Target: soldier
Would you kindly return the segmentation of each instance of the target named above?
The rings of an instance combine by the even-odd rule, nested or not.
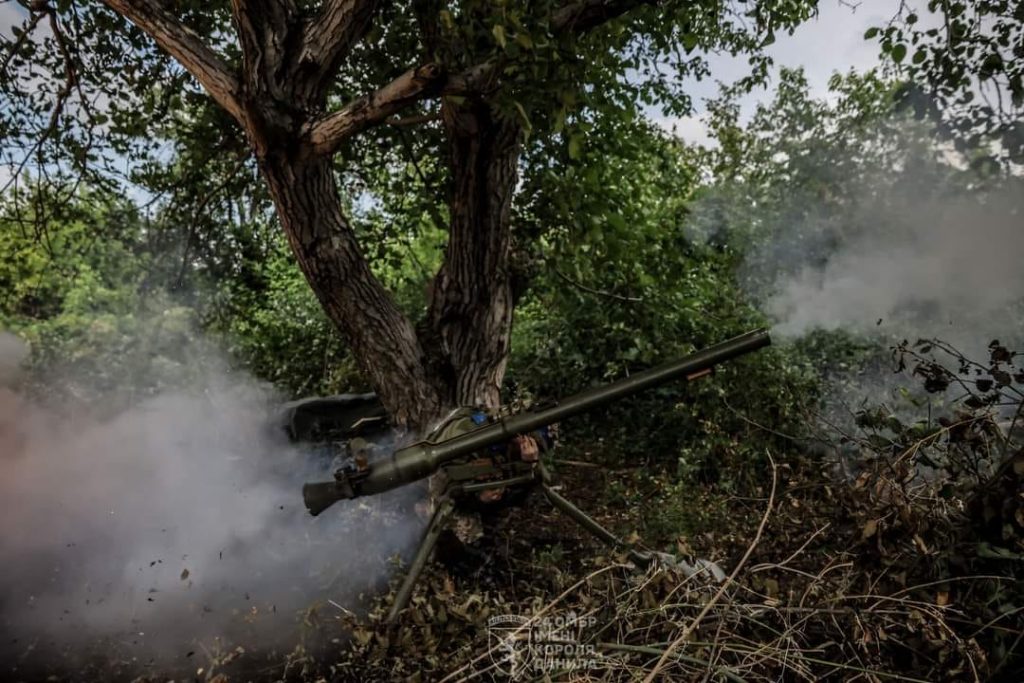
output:
[[[524,487],[512,492],[502,487],[484,490],[458,498],[451,528],[457,542],[441,542],[455,551],[476,542],[484,535],[483,514],[495,511],[501,507],[520,503],[528,492]],[[528,463],[539,463],[541,443],[548,448],[552,430],[545,430],[534,434],[515,436],[510,440],[467,462],[469,467],[492,465],[495,459],[501,459],[507,462],[516,460]],[[432,440],[446,440],[482,425],[494,416],[482,410],[460,409],[453,412],[434,429],[428,438]],[[436,505],[450,483],[444,472],[439,472],[430,478],[428,502],[416,508],[425,517],[433,513]],[[482,475],[478,480],[487,481],[489,475]]]

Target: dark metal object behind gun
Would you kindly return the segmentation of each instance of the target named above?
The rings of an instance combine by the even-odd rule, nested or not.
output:
[[[304,501],[311,515],[318,515],[338,500],[378,494],[426,478],[448,463],[481,450],[585,412],[680,378],[691,380],[706,375],[715,366],[769,345],[770,339],[767,329],[757,329],[689,355],[681,359],[658,366],[617,381],[590,389],[562,400],[557,405],[542,410],[526,412],[511,416],[443,441],[422,441],[400,449],[364,468],[349,466],[337,470],[334,481],[305,484],[303,488]]]

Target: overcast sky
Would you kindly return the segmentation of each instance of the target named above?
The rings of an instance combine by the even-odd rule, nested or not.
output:
[[[779,67],[804,67],[813,95],[824,96],[827,92],[828,81],[834,72],[863,71],[879,65],[877,41],[864,41],[864,33],[870,27],[884,24],[894,16],[899,6],[898,0],[863,0],[859,3],[839,0],[821,0],[818,17],[802,25],[792,35],[778,34],[776,43],[768,48],[768,52],[775,61],[777,71]],[[718,91],[717,82],[731,83],[749,73],[745,57],[712,56],[710,60],[711,78],[693,84],[691,91],[696,111],[695,115],[681,118],[665,118],[655,113],[651,116],[659,125],[670,130],[689,142],[704,143],[708,141],[706,128],[701,117],[706,99],[714,97]],[[744,98],[744,110],[749,112],[757,101],[771,98],[770,90],[760,90]]]

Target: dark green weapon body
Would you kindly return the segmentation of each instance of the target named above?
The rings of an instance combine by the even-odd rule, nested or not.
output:
[[[532,485],[540,486],[548,500],[605,543],[626,549],[633,561],[645,566],[655,559],[652,555],[631,550],[620,540],[562,497],[548,485],[548,475],[542,463],[510,459],[492,458],[472,463],[464,462],[469,455],[485,453],[490,448],[571,417],[677,379],[693,380],[706,375],[717,365],[770,345],[768,330],[758,329],[694,353],[679,360],[661,365],[623,379],[576,394],[546,409],[521,413],[474,428],[450,438],[423,441],[409,445],[369,464],[350,465],[338,470],[333,481],[306,484],[303,488],[304,501],[311,514],[317,515],[339,500],[378,494],[428,477],[440,471],[446,476],[446,489],[435,505],[434,515],[389,615],[393,622],[411,594],[412,588],[453,509],[456,498],[477,492]]]

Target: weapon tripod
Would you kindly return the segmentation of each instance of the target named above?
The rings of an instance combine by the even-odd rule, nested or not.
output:
[[[521,462],[452,464],[441,469],[449,483],[438,499],[426,530],[386,618],[386,623],[394,625],[399,614],[408,604],[414,587],[423,571],[438,540],[451,518],[458,497],[492,490],[503,490],[515,487],[539,487],[548,501],[596,538],[614,549],[625,550],[630,560],[638,566],[646,568],[653,562],[666,559],[661,554],[638,551],[598,523],[552,488],[550,474],[540,461],[531,463]],[[698,572],[685,563],[676,563],[673,558],[672,563],[686,571]],[[497,475],[502,478],[482,481],[481,477]]]

